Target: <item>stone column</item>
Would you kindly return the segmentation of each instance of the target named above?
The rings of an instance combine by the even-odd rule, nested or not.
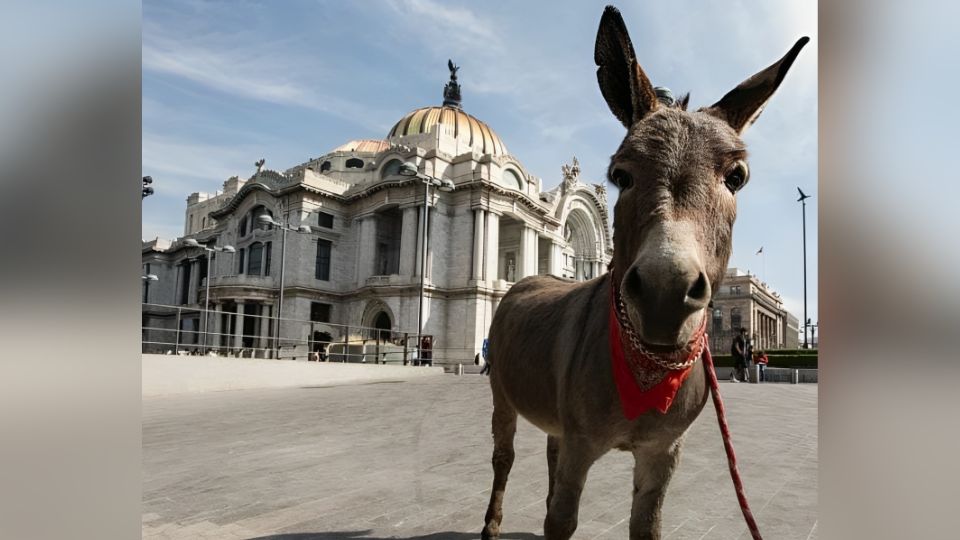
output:
[[[481,209],[475,209],[474,214],[473,260],[472,275],[474,280],[484,280],[484,239],[485,211]]]
[[[222,309],[222,305],[219,301],[213,304],[213,313],[209,314],[209,325],[207,341],[209,347],[216,351],[221,345]]]
[[[417,208],[418,215],[417,228],[417,236],[414,269],[414,275],[419,277],[422,271],[423,253],[423,248],[424,248],[422,240],[424,240],[421,234],[422,224],[425,218],[424,208],[422,205]]]
[[[491,282],[500,278],[498,274],[499,250],[499,215],[488,211],[486,215],[485,252],[484,258],[486,267],[486,279]]]
[[[414,276],[418,264],[417,253],[417,247],[419,240],[418,218],[419,212],[418,207],[411,206],[403,209],[402,214],[400,260],[399,273],[404,276]]]
[[[243,345],[242,340],[243,331],[244,305],[245,304],[243,300],[236,300],[237,310],[235,317],[235,328],[233,348],[237,349],[241,349]]]
[[[172,303],[175,305],[180,305],[181,303],[180,292],[182,287],[181,283],[183,271],[183,263],[181,263],[176,265],[176,273],[174,286],[173,301]]]
[[[363,286],[367,278],[372,275],[375,256],[376,254],[376,222],[374,216],[368,216],[361,219],[360,223],[359,240],[358,265],[358,286]]]
[[[531,229],[531,242],[533,250],[531,262],[532,262],[532,271],[531,275],[539,275],[539,262],[540,258],[539,249],[540,242],[539,241],[540,237],[536,229]]]
[[[776,321],[776,329],[775,327],[777,346],[784,343],[783,326],[785,321],[785,317],[783,315],[779,315]]]
[[[524,223],[520,228],[519,243],[519,250],[517,264],[516,276],[515,281],[518,281],[526,276],[530,275],[529,260],[531,253],[529,229]]]
[[[189,284],[187,304],[197,304],[197,292],[199,288],[199,261],[196,259],[190,261],[191,270],[190,271],[190,280]]]
[[[435,251],[434,246],[439,240],[434,232],[436,228],[435,223],[437,220],[437,213],[434,207],[427,208],[427,229],[426,234],[427,236],[425,244],[427,250],[426,265],[426,270],[425,277],[432,283],[434,280],[433,271],[433,254]]]
[[[555,242],[550,242],[551,250],[549,262],[549,273],[558,277],[562,276],[562,246]]]
[[[271,330],[273,322],[272,315],[272,305],[264,303],[260,305],[259,332],[259,348],[268,349],[271,347],[270,342]],[[261,353],[264,358],[268,357],[267,351],[262,351]]]

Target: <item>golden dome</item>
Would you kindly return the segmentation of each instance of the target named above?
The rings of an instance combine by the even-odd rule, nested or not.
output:
[[[368,139],[361,139],[359,140],[352,140],[332,150],[330,153],[339,152],[343,152],[378,153],[390,147],[388,142],[382,140]]]
[[[393,138],[433,132],[438,129],[450,136],[463,140],[481,154],[504,155],[508,153],[505,146],[499,137],[488,125],[458,108],[446,106],[434,106],[417,109],[407,114],[396,123],[387,136],[388,140]]]

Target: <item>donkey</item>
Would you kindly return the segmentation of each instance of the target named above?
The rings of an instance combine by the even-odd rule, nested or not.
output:
[[[544,533],[547,540],[568,540],[576,530],[581,492],[591,465],[612,448],[632,452],[635,459],[630,539],[660,539],[661,509],[667,486],[678,463],[684,434],[703,408],[709,392],[699,357],[705,343],[704,328],[707,306],[727,267],[736,210],[735,194],[748,180],[745,146],[740,137],[777,88],[808,38],[801,38],[782,59],[740,84],[710,107],[687,112],[688,95],[676,101],[661,100],[638,63],[620,11],[608,5],[601,18],[595,48],[598,82],[605,101],[628,132],[608,165],[608,178],[620,189],[615,208],[614,254],[610,273],[579,283],[548,276],[531,276],[516,283],[502,300],[491,325],[490,336],[494,481],[481,538],[499,537],[505,488],[514,459],[514,442],[518,413],[547,434],[548,487]],[[614,349],[624,345],[634,362],[630,371],[634,393],[667,388],[665,397],[642,413],[627,410],[617,372]]]

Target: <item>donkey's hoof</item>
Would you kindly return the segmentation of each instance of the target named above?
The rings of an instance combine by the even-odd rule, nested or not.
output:
[[[481,534],[481,540],[493,540],[499,538],[500,533],[500,529],[499,524],[495,521],[491,520],[491,521],[487,523],[483,530]]]

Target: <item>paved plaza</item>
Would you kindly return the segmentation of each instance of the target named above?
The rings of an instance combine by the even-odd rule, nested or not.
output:
[[[492,480],[490,418],[492,408],[487,378],[477,375],[444,375],[409,381],[284,389],[227,391],[143,399],[143,539],[351,540],[368,539],[472,540],[479,537]],[[817,385],[720,384],[747,494],[765,539],[817,539]],[[711,401],[688,432],[681,463],[668,490],[663,515],[664,539],[749,539],[736,501],[712,405]],[[516,458],[506,491],[502,539],[541,539],[547,489],[546,436],[521,418],[516,439]],[[632,466],[632,456],[614,450],[593,465],[583,495],[576,539],[628,539]]]

